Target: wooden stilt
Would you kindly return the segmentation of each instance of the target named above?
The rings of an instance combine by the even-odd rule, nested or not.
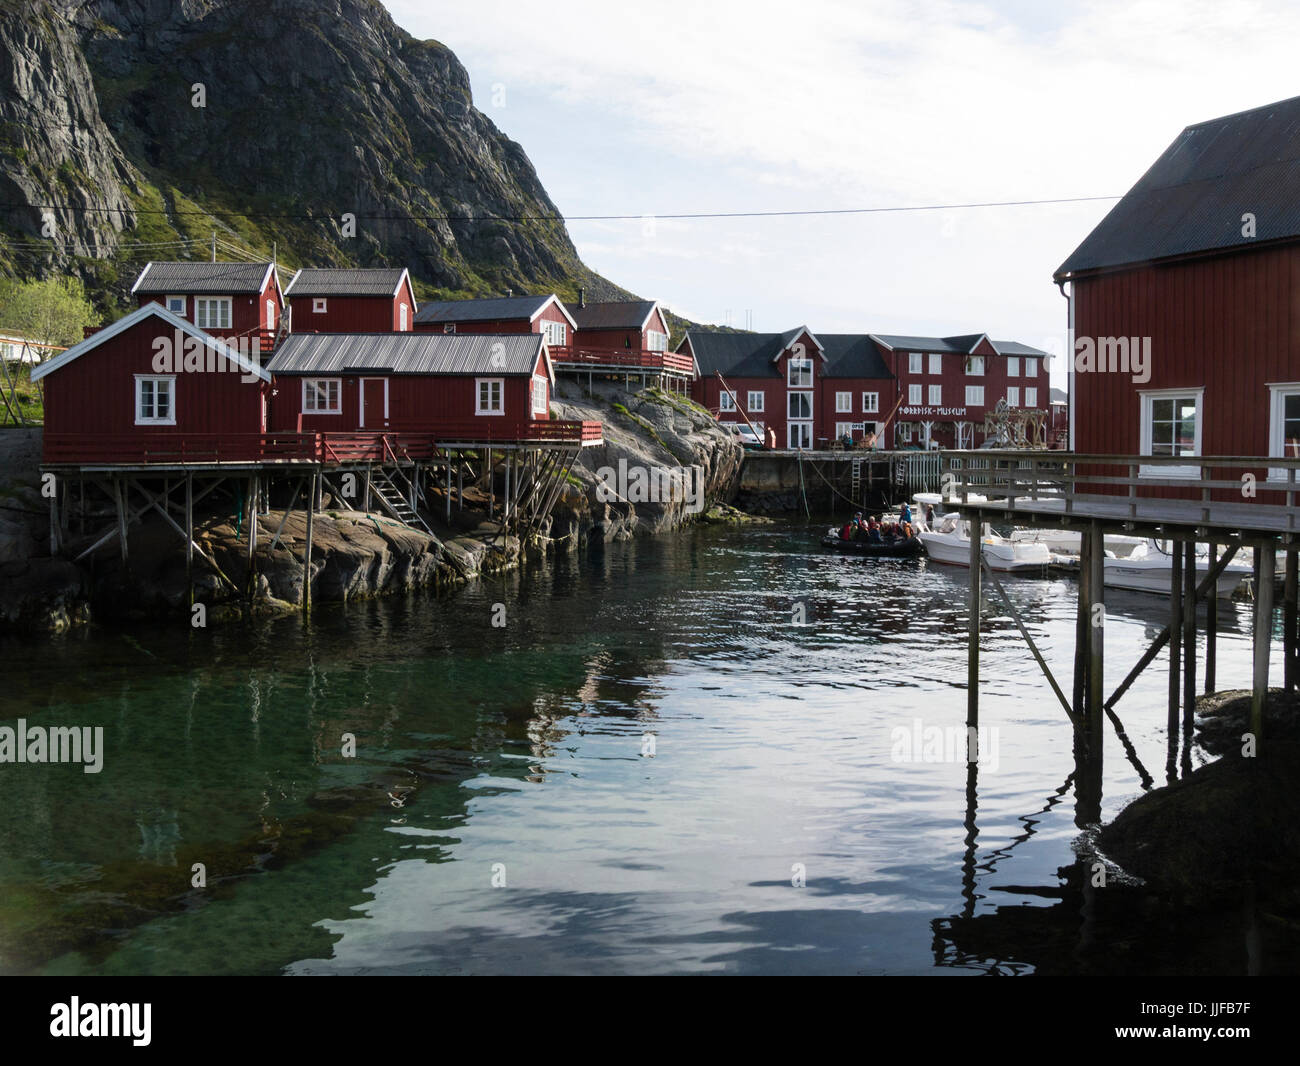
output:
[[[1205,657],[1205,675],[1204,690],[1207,695],[1215,692],[1216,684],[1217,634],[1218,622],[1218,585],[1217,578],[1211,582],[1208,590],[1203,592],[1201,596],[1206,606]],[[1207,568],[1209,573],[1214,574],[1218,560],[1218,545],[1213,541],[1208,544]]]
[[[1297,614],[1297,587],[1298,583],[1297,554],[1294,550],[1285,552],[1284,607],[1284,688],[1289,692],[1297,686],[1297,642],[1296,638]]]
[[[1262,744],[1263,724],[1263,712],[1268,690],[1269,657],[1270,653],[1275,557],[1275,544],[1271,540],[1255,547],[1256,591],[1253,640],[1252,696],[1250,730],[1255,738],[1257,751]]]
[[[255,475],[250,478],[248,542],[247,546],[246,575],[247,596],[251,600],[254,594],[255,584],[254,580],[255,564],[255,557],[258,534],[258,512],[257,503],[259,492],[259,478]]]
[[[1169,638],[1170,656],[1169,662],[1168,707],[1167,722],[1170,744],[1176,744],[1179,722],[1181,654],[1183,620],[1182,616],[1183,600],[1182,552],[1176,543],[1171,558],[1171,576]]]
[[[1086,536],[1090,540],[1087,578],[1089,585],[1089,639],[1087,696],[1089,741],[1090,754],[1096,760],[1099,771],[1104,733],[1104,611],[1104,539],[1101,522],[1094,519]]]
[[[1080,540],[1080,554],[1076,619],[1076,634],[1073,685],[1073,704],[1076,722],[1081,726],[1086,726],[1089,669],[1088,658],[1091,647],[1090,623],[1091,613],[1091,566],[1092,542],[1090,534],[1082,534]]]
[[[462,512],[464,507],[463,486],[463,475],[464,471],[463,460],[459,453],[457,453],[457,510]]]
[[[978,728],[979,716],[978,707],[979,651],[981,616],[981,579],[982,525],[977,519],[970,521],[969,576],[968,665],[967,728]]]
[[[50,551],[52,556],[57,556],[59,552],[59,528],[60,530],[58,486],[56,482],[55,493],[50,497],[49,506],[50,528],[49,527]]]
[[[121,478],[113,478],[113,485],[118,522],[121,557],[124,564],[128,561],[128,520],[125,495]]]
[[[1194,539],[1184,543],[1183,606],[1183,637],[1182,641],[1184,681],[1183,690],[1183,720],[1184,736],[1192,736],[1196,698],[1196,543]]]
[[[452,502],[451,485],[452,461],[450,453],[448,453],[447,458],[445,488],[445,513],[447,525],[450,525],[451,519]]]
[[[186,550],[186,573],[188,596],[188,605],[192,610],[194,603],[193,561],[194,552],[193,529],[193,474],[187,472],[185,482],[185,513],[184,511]]]
[[[310,490],[307,497],[308,506],[305,537],[304,564],[303,611],[309,611],[310,604],[311,562],[312,549],[313,517],[316,508],[317,494],[319,490],[319,471],[314,470],[311,475]]]

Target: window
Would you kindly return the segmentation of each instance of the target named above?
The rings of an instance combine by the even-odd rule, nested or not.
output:
[[[725,390],[720,391],[719,402],[719,410],[725,412],[733,412],[737,410],[733,394]]]
[[[1195,456],[1200,455],[1203,389],[1169,390],[1141,393],[1141,454],[1156,456]],[[1198,466],[1142,466],[1139,472],[1141,476],[1158,477],[1200,477]]]
[[[912,423],[898,423],[897,432],[897,437],[900,442],[909,443],[912,441]]]
[[[765,411],[765,393],[761,391],[754,391],[752,390],[748,392],[747,401],[747,410],[752,413]]]
[[[837,439],[852,435],[859,425],[852,422],[835,422],[835,436]]]
[[[1024,367],[1026,377],[1036,377],[1038,370],[1038,358],[1026,357]]]
[[[852,396],[851,392],[836,392],[835,409],[837,413],[852,413]]]
[[[787,423],[787,447],[791,449],[810,449],[812,441],[811,423],[801,422]]]
[[[789,392],[788,397],[788,418],[793,419],[812,419],[812,392]]]
[[[167,310],[181,317],[187,316],[187,298],[183,295],[168,295],[165,299],[165,305]]]
[[[408,331],[408,313],[409,309],[407,304],[403,303],[399,305],[399,331]]]
[[[531,386],[532,413],[536,416],[540,415],[544,416],[548,413],[547,392],[547,381],[545,377],[534,376],[531,380]]]
[[[914,374],[919,374],[923,373],[923,353],[914,352],[909,354],[909,373]]]
[[[1007,389],[1006,399],[1008,408],[1014,408],[1019,407],[1019,387],[1009,386]]]
[[[668,335],[658,331],[648,330],[646,335],[648,348],[651,351],[667,351]]]
[[[1300,383],[1291,383],[1283,385],[1270,385],[1270,456],[1294,459],[1300,457]],[[1287,468],[1272,468],[1269,473],[1269,479],[1285,481],[1289,478]],[[1296,480],[1300,483],[1300,470],[1296,471]]]
[[[503,378],[480,378],[476,380],[477,398],[476,415],[504,415],[503,398]]]
[[[140,425],[176,425],[174,402],[174,376],[136,376],[136,411],[135,424]]]
[[[875,413],[879,411],[879,394],[875,392],[862,392],[862,413]]]
[[[942,385],[931,384],[929,387],[928,406],[942,406]]]
[[[1037,397],[1037,388],[1033,387],[1026,387],[1024,391],[1025,407],[1030,408],[1036,408],[1038,404]]]
[[[547,345],[562,346],[567,343],[567,324],[563,322],[543,321],[543,331]]]
[[[1020,362],[1019,357],[1012,356],[1007,358],[1007,377],[1018,377],[1020,374]]]
[[[922,393],[923,387],[919,384],[913,384],[908,386],[908,402],[910,406],[920,406],[922,403]]]
[[[788,365],[788,385],[792,388],[807,388],[812,386],[812,360],[791,358]]]
[[[970,356],[967,361],[967,374],[974,376],[983,376],[985,372],[984,356]]]
[[[930,353],[928,360],[929,367],[928,371],[930,375],[940,375],[942,372],[942,357],[941,353]]]
[[[965,391],[965,400],[966,406],[984,406],[984,386],[966,386]]]
[[[195,316],[196,325],[202,329],[231,329],[231,299],[227,297],[206,298],[200,297],[195,300],[196,311]]]
[[[456,334],[456,324],[449,322],[443,324],[443,330],[444,334]]]
[[[327,299],[318,297],[313,299],[313,313],[327,313]]]
[[[334,378],[304,378],[303,383],[303,396],[302,409],[304,413],[317,414],[342,414],[340,379]]]

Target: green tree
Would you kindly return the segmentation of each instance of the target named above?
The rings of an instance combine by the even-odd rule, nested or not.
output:
[[[35,342],[63,347],[70,346],[82,340],[85,327],[97,323],[99,316],[88,299],[80,279],[61,277],[36,281],[0,280],[0,330],[16,332]]]

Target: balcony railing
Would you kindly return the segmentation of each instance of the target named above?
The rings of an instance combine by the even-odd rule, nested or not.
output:
[[[558,366],[591,368],[604,367],[620,370],[649,370],[694,376],[694,363],[689,355],[674,352],[640,349],[598,349],[561,345],[548,347],[552,363]]]

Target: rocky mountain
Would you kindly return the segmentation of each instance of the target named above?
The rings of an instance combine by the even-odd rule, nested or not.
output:
[[[274,246],[283,265],[409,265],[424,297],[552,290],[572,298],[580,284],[595,299],[627,295],[582,265],[562,221],[538,217],[558,214],[523,149],[473,106],[467,72],[448,48],[435,41],[418,41],[396,26],[379,0],[0,0],[0,272],[33,276],[66,271],[83,276],[102,303],[120,298],[145,259],[206,256],[211,234],[269,257]]]

